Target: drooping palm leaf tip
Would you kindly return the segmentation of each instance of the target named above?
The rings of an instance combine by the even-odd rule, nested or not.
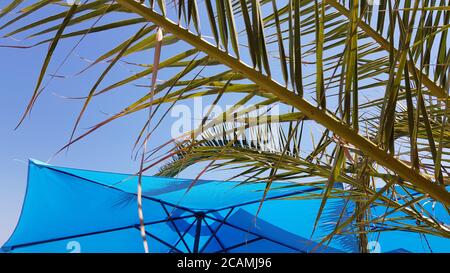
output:
[[[83,132],[75,131],[66,148],[115,120],[142,111],[153,109],[138,138],[136,147],[142,148],[152,132],[161,129],[162,120],[173,106],[198,98],[211,98],[217,106],[226,99],[245,106],[224,111],[223,116],[233,117],[232,123],[208,116],[202,116],[202,126],[166,143],[151,143],[157,147],[143,152],[143,164],[139,174],[159,165],[161,175],[177,175],[187,168],[200,162],[210,162],[200,173],[210,170],[233,170],[232,178],[248,183],[266,182],[270,191],[272,181],[294,181],[324,188],[321,196],[310,196],[323,200],[315,225],[321,224],[327,200],[338,198],[355,201],[353,214],[338,221],[322,243],[327,243],[335,235],[352,230],[359,239],[361,252],[367,251],[366,243],[371,232],[396,229],[450,238],[450,227],[435,217],[433,211],[437,204],[448,211],[450,195],[446,187],[449,183],[450,127],[448,123],[448,100],[450,69],[449,31],[450,23],[450,4],[448,0],[379,1],[379,5],[372,5],[373,1],[305,0],[144,1],[122,0],[95,0],[81,3],[75,8],[62,1],[40,1],[28,6],[22,1],[9,1],[0,12],[3,46],[19,47],[49,45],[37,86],[26,113],[39,104],[38,96],[46,91],[41,85],[59,41],[127,30],[129,37],[106,52],[102,52],[87,69],[107,63],[107,67],[88,93],[76,95],[85,102],[79,117],[97,96],[106,96],[130,84],[147,88],[145,95],[100,123]],[[104,86],[100,84],[119,63],[141,70]],[[266,122],[254,122],[251,104],[279,108],[279,114],[263,113]],[[164,48],[160,63],[146,61],[162,44]],[[384,215],[372,215],[371,208],[375,204],[386,208]],[[143,63],[136,64],[125,60],[131,55],[142,56]],[[156,81],[156,71],[164,71],[168,78]],[[19,45],[10,38],[27,37]],[[163,41],[158,40],[158,29],[164,29]],[[154,81],[150,86],[146,78],[151,75]],[[344,189],[335,185],[344,183]],[[404,217],[395,216],[400,211]]]

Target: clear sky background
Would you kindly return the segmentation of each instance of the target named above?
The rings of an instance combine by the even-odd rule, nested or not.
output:
[[[68,55],[68,59],[57,74],[64,77],[55,77],[36,102],[30,116],[18,129],[14,130],[33,92],[47,49],[47,45],[42,45],[28,49],[0,48],[0,144],[0,246],[6,241],[17,223],[25,191],[27,175],[27,159],[32,158],[44,161],[51,159],[50,164],[77,168],[129,173],[135,173],[138,169],[138,163],[132,157],[132,148],[138,134],[147,119],[147,111],[117,120],[72,146],[68,153],[63,153],[51,158],[68,141],[77,116],[81,109],[83,101],[64,98],[86,96],[100,74],[108,66],[104,62],[78,76],[73,76],[90,64],[87,60],[93,60],[135,34],[141,25],[87,36],[71,55],[69,53],[80,38],[66,39],[60,42],[47,72],[52,75]],[[116,113],[148,92],[148,88],[137,87],[130,84],[115,90],[104,96],[96,97],[89,106],[79,127],[78,133]],[[119,62],[99,87],[104,87],[123,79],[142,69]],[[176,118],[168,117],[152,137],[151,146],[164,143],[171,137],[170,129]],[[8,38],[0,38],[0,45],[30,45],[42,39],[24,39],[27,35],[21,34],[13,37],[23,41],[18,41]],[[126,57],[125,60],[130,62],[152,64],[154,50]],[[164,46],[161,59],[163,60],[177,52],[183,52],[190,48],[180,42],[174,45]],[[215,171],[202,175],[204,179],[224,179],[230,177],[230,172]],[[281,82],[282,75],[276,58],[271,58],[272,76]],[[183,178],[194,178],[204,165],[197,165],[180,174]],[[160,71],[158,80],[163,81],[173,77],[175,72],[171,69]],[[19,26],[50,14],[48,9],[22,21]],[[235,95],[222,98],[222,107],[236,102],[240,98]],[[322,130],[319,126],[312,124],[303,138],[302,143],[308,140],[315,130]],[[315,66],[306,64],[303,68],[305,75],[312,73]],[[113,21],[119,18],[110,16],[102,19],[99,25]],[[15,25],[0,31],[0,37],[14,29]],[[0,26],[14,16],[10,14],[0,20]],[[214,68],[207,67],[202,75],[216,72]],[[151,79],[147,78],[135,83],[149,85]],[[269,55],[273,57],[278,55],[278,51],[269,49]],[[215,99],[212,97],[202,102],[204,107]],[[241,51],[241,58],[249,59],[248,53]],[[313,41],[313,33],[304,38],[309,42]],[[201,121],[201,117],[193,117],[192,123]],[[92,21],[83,24],[86,28],[91,27]],[[303,147],[303,152],[308,152],[307,147]],[[193,102],[186,103],[192,108]],[[70,26],[67,31],[74,31]],[[50,78],[48,74],[44,83]],[[310,56],[311,62],[315,56]],[[244,32],[240,34],[246,36]]]
[[[96,59],[101,52],[105,52],[131,36],[138,30],[136,26],[109,33],[88,36],[69,58],[58,74],[68,77],[54,79],[38,100],[30,116],[18,129],[14,130],[33,92],[39,72],[47,50],[47,44],[29,49],[0,48],[0,144],[0,238],[0,246],[6,241],[17,223],[26,187],[27,171],[27,159],[32,158],[47,162],[68,140],[76,118],[82,106],[82,101],[65,99],[60,96],[86,96],[99,74],[106,68],[106,64],[101,64],[77,77],[72,76],[89,64],[80,58]],[[143,113],[121,119],[102,129],[72,147],[68,153],[62,153],[51,160],[49,164],[78,168],[130,173],[135,173],[138,169],[138,164],[132,157],[132,148],[137,135],[144,123],[147,113]],[[111,94],[94,100],[80,125],[80,132],[106,118],[108,114],[116,113],[129,103],[146,93],[147,89],[129,85],[119,89]],[[58,47],[48,73],[54,72],[79,38],[64,40]],[[131,67],[120,64],[109,75],[103,86],[121,79],[132,74]],[[173,120],[168,119],[151,139],[153,144],[161,144],[170,137],[170,125]],[[153,55],[147,51],[146,55],[127,58],[126,60],[142,63],[152,63]],[[0,45],[29,45],[38,40],[16,42],[10,39],[1,38]],[[170,75],[163,72],[158,78],[165,80]],[[14,16],[8,14],[0,23],[3,23]],[[2,36],[13,28],[9,28],[0,32]],[[178,45],[169,50],[183,50]],[[46,13],[41,13],[33,18],[41,17]],[[149,85],[149,80],[140,82]],[[15,38],[23,39],[24,35]],[[106,24],[107,18],[101,22]],[[23,22],[30,22],[32,18]]]
[[[82,106],[83,101],[66,98],[86,96],[98,77],[108,65],[102,62],[78,76],[74,75],[89,65],[88,60],[93,60],[134,35],[142,25],[136,25],[111,32],[97,33],[86,37],[73,53],[69,54],[80,38],[65,39],[59,43],[47,72],[44,84],[49,80],[68,55],[67,61],[57,73],[58,77],[53,78],[37,101],[30,115],[18,129],[14,130],[31,97],[48,48],[47,44],[25,49],[0,47],[0,193],[0,246],[8,239],[18,220],[26,188],[28,158],[33,158],[59,166],[116,172],[135,173],[139,170],[139,163],[132,158],[132,148],[137,137],[148,116],[147,111],[117,120],[72,146],[68,152],[63,152],[53,157],[56,152],[68,142],[73,126]],[[148,88],[137,87],[131,84],[119,88],[105,96],[96,97],[89,106],[78,128],[79,133],[118,112],[148,92]],[[99,87],[104,87],[130,76],[142,69],[119,62]],[[150,146],[155,147],[171,138],[171,126],[177,118],[168,116],[152,137]],[[0,38],[0,45],[13,45],[24,46],[31,45],[44,39],[25,39],[28,35],[45,28],[38,28],[37,30],[18,35],[12,38]],[[18,24],[0,31],[0,37],[20,26],[48,16],[51,12],[47,9],[23,20]],[[124,59],[129,62],[153,64],[153,50],[142,53],[128,56]],[[176,52],[185,52],[188,48],[185,44],[178,43],[163,47],[162,61]],[[230,172],[215,172],[203,174],[204,179],[224,179],[230,177]],[[199,164],[183,172],[181,177],[194,178],[205,164]],[[174,70],[164,70],[159,72],[158,81],[164,81],[174,76]],[[103,18],[98,25],[106,24],[120,18],[116,15]],[[8,14],[0,20],[1,25],[13,18],[15,14]],[[236,96],[232,100],[222,98],[222,107],[237,100]],[[150,77],[135,83],[150,85]],[[210,104],[214,98],[203,100],[203,106]],[[192,123],[201,122],[201,117],[192,117]],[[214,69],[208,68],[203,74],[214,73]],[[92,21],[80,25],[87,28],[92,25]],[[192,108],[193,102],[184,103]],[[75,31],[70,26],[66,31]],[[279,71],[272,70],[276,76]],[[164,113],[164,106],[159,113]],[[46,37],[52,38],[54,33]],[[149,174],[153,173],[158,169],[154,169]],[[56,25],[52,23],[46,27]]]
[[[8,239],[18,221],[26,187],[28,158],[34,158],[54,165],[86,169],[130,173],[138,171],[138,162],[132,158],[132,148],[138,134],[147,119],[146,111],[117,120],[72,146],[69,151],[53,156],[68,141],[77,116],[81,109],[83,101],[67,99],[87,95],[101,72],[107,67],[107,63],[101,63],[78,76],[74,75],[90,64],[87,60],[93,60],[135,34],[142,25],[123,28],[109,32],[87,36],[71,55],[69,53],[80,38],[66,39],[60,42],[47,73],[52,74],[68,55],[67,60],[37,101],[30,115],[18,129],[14,130],[32,95],[47,49],[48,45],[42,45],[28,49],[5,48],[1,45],[30,45],[43,39],[23,39],[27,36],[21,34],[14,38],[23,41],[17,41],[10,38],[1,38],[5,34],[14,29],[17,24],[0,32],[0,187],[0,246]],[[78,134],[122,109],[149,92],[148,88],[138,87],[130,84],[93,99],[78,128]],[[119,62],[99,87],[105,87],[142,70]],[[168,117],[151,139],[151,147],[164,143],[171,137],[171,127],[175,119]],[[323,128],[311,121],[302,140],[302,152],[308,152],[309,138],[322,134],[315,134]],[[303,70],[304,75],[314,75],[303,80],[314,82],[315,54],[311,54],[304,59]],[[173,45],[163,47],[162,60],[179,52],[183,52],[190,48],[180,42]],[[153,50],[124,58],[130,62],[151,64],[153,60]],[[271,59],[272,77],[281,82],[281,75],[277,59],[272,57],[279,54],[268,49]],[[361,100],[384,94],[385,86],[364,89]],[[230,177],[228,172],[212,172],[201,176],[205,179],[222,179]],[[203,165],[197,165],[182,173],[182,177],[191,178],[197,175]],[[314,31],[302,36],[302,43],[314,47]],[[18,23],[18,26],[50,14],[48,9]],[[162,70],[158,77],[159,81],[167,80],[175,74],[174,70]],[[329,49],[326,54],[341,54],[340,47]],[[120,17],[108,17],[101,20],[100,25],[113,21]],[[0,19],[0,25],[13,18],[13,13]],[[316,93],[310,92],[304,96],[312,103]],[[221,101],[225,105],[237,100],[237,96]],[[374,52],[368,60],[382,56],[387,52],[379,53]],[[135,83],[149,85],[151,80],[147,78]],[[203,74],[218,72],[213,68],[207,67]],[[204,101],[204,105],[209,104],[214,97]],[[241,57],[248,60],[248,53],[243,53]],[[91,26],[92,21],[82,24],[86,27]],[[314,90],[315,86],[310,84],[308,91]],[[203,23],[207,24],[207,19],[202,18]],[[280,0],[279,7],[286,1]],[[47,74],[44,84],[50,78]],[[328,108],[333,109],[328,100]],[[30,4],[36,1],[25,1]],[[237,25],[243,26],[238,20]],[[270,8],[270,4],[263,7]],[[69,27],[69,31],[75,30]],[[206,17],[205,13],[200,15]]]
[[[80,110],[80,101],[70,101],[58,97],[55,93],[62,95],[86,94],[92,82],[83,77],[83,80],[71,79],[64,80],[55,79],[38,101],[30,116],[18,130],[14,129],[33,91],[43,58],[46,51],[46,46],[25,50],[0,48],[1,67],[0,116],[0,194],[0,224],[0,246],[6,240],[14,227],[18,218],[25,190],[27,174],[27,158],[33,158],[46,161],[60,148],[68,141],[76,115]],[[136,170],[136,164],[131,159],[131,149],[136,130],[142,123],[122,120],[93,135],[78,145],[74,145],[67,154],[63,153],[53,159],[51,164],[82,168],[129,172]],[[107,99],[91,108],[93,112],[117,110],[115,104],[122,104],[113,99]],[[96,46],[108,45],[115,37],[96,40]],[[62,46],[55,56],[55,60],[64,58],[64,51]],[[70,60],[69,69],[62,69],[66,72],[75,71],[73,64],[74,58]],[[89,50],[85,50],[84,54],[89,55]],[[91,126],[96,121],[91,120]]]

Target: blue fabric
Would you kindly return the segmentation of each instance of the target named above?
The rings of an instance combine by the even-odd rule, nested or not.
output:
[[[321,193],[321,189],[296,185],[292,183],[274,183],[257,217],[256,216],[266,183],[242,184],[235,182],[201,180],[196,182],[186,179],[155,177],[143,177],[143,205],[147,238],[151,252],[286,252],[355,252],[359,249],[357,239],[350,230],[344,235],[338,235],[327,245],[318,246],[318,242],[332,230],[338,219],[345,220],[352,210],[351,205],[346,207],[341,199],[329,200],[322,219],[313,235],[312,231],[321,200],[304,199],[305,192]],[[21,216],[14,232],[2,248],[5,252],[143,252],[142,239],[139,230],[136,199],[137,178],[132,175],[74,169],[51,166],[31,159],[29,166],[28,185]],[[415,233],[393,231],[369,234],[370,238],[379,243],[383,252],[450,252],[450,240],[428,235],[424,237]],[[443,213],[442,208],[438,208],[435,213]],[[375,216],[379,211],[374,207]],[[424,239],[427,243],[424,248]]]

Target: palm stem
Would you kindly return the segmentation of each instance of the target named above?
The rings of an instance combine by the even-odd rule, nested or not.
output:
[[[183,28],[169,19],[144,6],[132,0],[118,0],[118,3],[124,7],[140,15],[147,20],[161,27],[166,31],[171,33],[180,39],[188,43],[229,67],[235,71],[243,74],[261,88],[277,96],[284,102],[296,108],[310,118],[334,132],[338,136],[352,144],[368,156],[376,161],[381,165],[395,172],[406,181],[408,181],[424,192],[428,193],[431,197],[441,202],[447,206],[450,206],[450,193],[440,186],[434,183],[384,150],[380,148],[367,138],[363,137],[347,126],[343,124],[334,117],[312,105],[307,101],[276,82],[269,77],[250,67],[216,47],[205,41],[200,37]]]

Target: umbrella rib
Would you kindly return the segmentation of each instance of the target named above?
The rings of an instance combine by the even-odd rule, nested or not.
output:
[[[260,237],[258,237],[253,239],[252,239],[235,245],[227,248],[223,248],[222,250],[216,252],[216,253],[227,252],[230,250],[232,250],[239,247],[253,243],[264,239]]]
[[[259,234],[251,231],[249,230],[245,230],[245,229],[225,221],[223,221],[224,224],[231,227],[242,231],[261,238],[272,242],[286,247],[299,252],[306,253],[300,249],[295,248],[297,247],[293,247],[265,236]],[[215,221],[221,222],[221,220],[219,220],[213,217],[209,216],[207,215],[209,214],[205,214],[205,218],[207,218],[211,219]]]
[[[157,237],[156,236],[149,233],[150,232],[145,231],[146,235],[149,236],[154,239],[170,248],[179,252],[179,253],[183,253],[183,252],[174,246]],[[136,229],[140,230],[140,228],[138,227],[133,227]]]
[[[18,248],[31,246],[39,244],[43,244],[48,243],[64,240],[71,239],[79,237],[83,237],[100,234],[107,233],[124,230],[129,229],[136,228],[136,226],[140,226],[137,224],[134,224],[126,226],[120,227],[104,230],[85,233],[61,237],[50,239],[33,242],[20,244],[7,247],[5,247],[11,250]],[[169,221],[169,219],[163,219],[165,220],[161,220],[149,222],[145,223],[145,225],[149,225],[163,223]],[[194,215],[186,215],[188,216],[177,217],[176,220],[194,217]]]
[[[205,223],[207,227],[212,234],[210,237],[210,239],[214,238],[212,237],[216,238],[217,241],[222,249],[223,250],[226,252],[225,248],[223,244],[219,238],[213,230],[208,223],[208,222],[205,221]],[[208,240],[208,244],[210,241],[210,240]],[[203,248],[202,249],[203,251]]]
[[[213,235],[215,236],[219,230],[223,225],[224,223],[229,217],[234,209],[235,208],[231,208],[230,210],[225,217],[221,220],[220,219],[220,223],[216,230],[214,231]],[[204,250],[208,245],[212,239],[212,236],[211,236],[204,245],[200,251],[201,252],[205,251]]]
[[[182,236],[180,231],[177,226],[176,227],[174,220],[173,222],[172,217],[169,213],[165,205],[161,203],[161,205],[168,218],[174,227],[177,233],[177,234],[180,238],[188,251],[191,252],[189,247],[188,246],[188,245],[184,239],[184,236]]]
[[[179,244],[182,239],[183,238],[184,238],[187,233],[188,235],[188,233],[192,227],[197,221],[198,220],[194,217],[195,219],[184,232],[182,236],[182,238],[181,236],[175,244],[175,246]],[[188,247],[187,250],[190,252],[188,253],[192,253],[191,249]]]

